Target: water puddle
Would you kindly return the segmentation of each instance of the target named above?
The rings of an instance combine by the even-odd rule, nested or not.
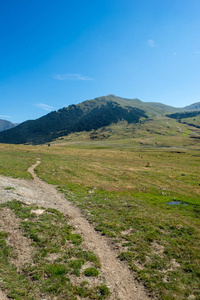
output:
[[[181,205],[188,206],[188,204],[180,201],[174,200],[170,202],[165,203],[167,204],[170,205]]]

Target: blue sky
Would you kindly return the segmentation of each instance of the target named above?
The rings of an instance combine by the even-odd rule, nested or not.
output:
[[[0,0],[0,97],[1,101],[0,118],[8,120],[15,123],[40,117],[53,110],[100,96],[112,94],[128,98],[138,98],[143,101],[154,101],[178,107],[182,107],[200,101],[200,0],[194,0],[32,0]]]

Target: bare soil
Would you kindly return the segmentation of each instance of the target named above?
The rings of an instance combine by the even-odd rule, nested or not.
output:
[[[18,269],[23,265],[28,262],[32,262],[32,256],[34,249],[30,244],[32,244],[31,243],[30,239],[29,239],[23,235],[22,230],[19,229],[20,225],[20,221],[16,218],[14,213],[9,209],[7,208],[3,208],[5,209],[0,210],[0,228],[4,231],[8,233],[7,243],[14,249],[13,254],[11,258],[10,259],[10,263],[13,263]]]
[[[138,281],[134,279],[134,275],[125,263],[118,260],[117,257],[118,253],[110,245],[109,239],[100,235],[84,217],[80,210],[64,197],[64,195],[56,190],[56,187],[44,182],[37,177],[34,170],[40,163],[39,159],[36,164],[30,167],[28,170],[33,176],[34,180],[14,179],[15,178],[5,177],[0,175],[0,203],[6,202],[15,199],[28,204],[35,204],[39,206],[56,208],[57,209],[69,217],[69,224],[75,227],[77,232],[82,236],[83,240],[82,248],[92,251],[99,257],[101,264],[101,272],[112,294],[110,299],[135,300],[144,300],[152,298],[142,284],[138,283]],[[28,253],[24,250],[28,241],[20,241],[22,242],[13,241],[12,236],[16,235],[15,224],[15,219],[13,218],[12,226],[9,225],[9,231],[4,227],[5,231],[8,232],[10,243],[15,243],[17,249],[16,252],[20,263],[29,258]],[[3,210],[4,222],[0,223],[3,226],[7,226],[5,221],[6,217],[5,214],[9,215],[12,213],[8,210]],[[0,290],[0,299],[7,299],[6,295]],[[19,232],[18,233],[19,240],[22,238]],[[21,248],[20,242],[25,247]],[[31,249],[28,246],[27,249]]]

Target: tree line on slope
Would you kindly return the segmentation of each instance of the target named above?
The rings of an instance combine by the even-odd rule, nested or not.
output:
[[[48,114],[36,120],[27,121],[5,132],[0,132],[0,143],[9,143],[20,144],[24,143],[39,144],[49,142],[54,139],[75,132],[95,130],[112,123],[116,123],[121,120],[125,120],[129,123],[135,123],[139,121],[141,117],[147,117],[144,111],[140,109],[131,107],[122,107],[117,102],[109,101],[101,105],[86,111],[85,111],[83,107],[76,105],[70,105],[70,106]]]

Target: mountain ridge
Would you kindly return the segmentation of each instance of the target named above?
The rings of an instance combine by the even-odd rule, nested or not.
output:
[[[20,124],[14,128],[8,129],[7,131],[0,132],[0,143],[4,143],[23,144],[27,143],[34,144],[41,144],[49,142],[57,138],[76,132],[96,130],[114,123],[124,120],[130,123],[137,123],[159,115],[162,116],[178,113],[184,112],[185,108],[176,108],[161,103],[151,102],[143,102],[137,98],[131,99],[124,98],[110,94],[110,95],[98,97],[90,100],[86,100],[76,105],[73,104],[56,111],[53,111],[35,120],[28,120]],[[188,107],[197,106],[196,103]]]
[[[194,103],[188,106],[184,107],[185,110],[190,111],[200,111],[200,102],[195,102],[197,103]]]
[[[144,111],[138,108],[125,106],[124,108],[116,102],[105,99],[98,100],[96,99],[89,101],[85,101],[77,105],[71,105],[65,108],[50,113],[36,120],[25,121],[16,127],[9,130],[10,131],[0,133],[0,143],[7,143],[22,144],[26,143],[39,144],[48,142],[61,136],[80,131],[88,131],[109,125],[112,123],[116,123],[122,119],[132,123],[137,122],[142,118],[148,118]]]

